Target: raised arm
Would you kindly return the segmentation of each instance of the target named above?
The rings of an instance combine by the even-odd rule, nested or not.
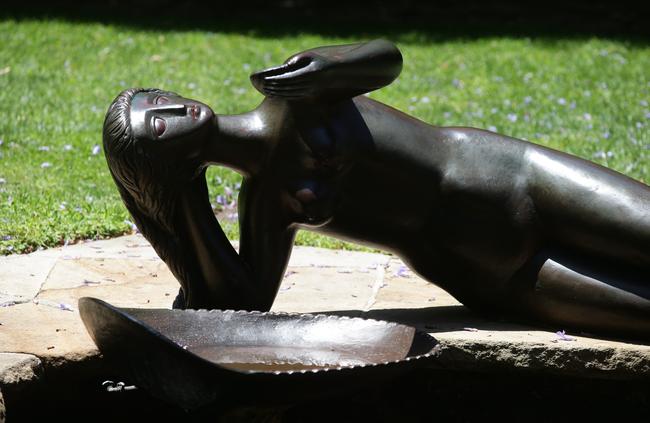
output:
[[[350,98],[384,87],[397,78],[402,68],[402,55],[395,45],[385,40],[374,40],[366,43],[320,47],[301,52],[289,58],[283,65],[254,73],[250,78],[256,89],[266,96],[284,98],[294,101],[305,101],[316,102],[321,101],[334,102]]]

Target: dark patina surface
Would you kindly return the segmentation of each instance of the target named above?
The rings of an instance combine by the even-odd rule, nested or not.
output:
[[[162,91],[134,89],[123,92],[110,107],[104,127],[104,144],[109,166],[123,198],[137,225],[182,284],[175,307],[268,310],[277,294],[297,229],[308,229],[374,246],[397,254],[418,274],[442,287],[472,309],[492,314],[571,327],[590,332],[647,338],[650,333],[650,187],[599,165],[538,145],[480,129],[431,126],[361,94],[389,85],[401,72],[402,58],[394,44],[378,39],[369,43],[316,48],[294,55],[281,66],[252,74],[252,84],[267,97],[254,111],[234,116],[215,115],[207,105]],[[222,232],[209,204],[204,172],[208,165],[224,165],[239,171],[244,177],[239,202],[240,250],[237,254]],[[399,187],[403,200],[398,204],[385,199]]]

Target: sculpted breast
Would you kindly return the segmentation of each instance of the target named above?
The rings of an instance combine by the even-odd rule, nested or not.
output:
[[[324,225],[331,220],[338,204],[341,184],[346,175],[360,157],[371,149],[372,145],[370,135],[360,114],[353,103],[350,101],[338,106],[326,109],[308,109],[295,110],[296,133],[282,155],[283,164],[286,170],[286,199],[297,223],[315,226]]]

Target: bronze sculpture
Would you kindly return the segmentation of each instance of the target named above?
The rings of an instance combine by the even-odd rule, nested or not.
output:
[[[267,97],[255,110],[237,116],[216,116],[207,105],[163,91],[134,89],[121,93],[109,108],[104,126],[104,147],[110,169],[124,201],[139,228],[182,284],[174,307],[269,310],[284,274],[296,230],[304,228],[370,245],[398,254],[416,273],[437,284],[475,310],[598,332],[646,338],[650,336],[650,188],[628,177],[582,159],[524,141],[475,128],[433,127],[383,104],[360,95],[391,83],[401,71],[402,59],[399,50],[388,41],[378,40],[369,43],[316,48],[294,55],[281,66],[252,74],[251,83]],[[204,172],[207,165],[226,165],[244,175],[239,201],[240,253],[231,248],[209,205]],[[404,200],[399,206],[383,200],[386,194],[400,188]]]

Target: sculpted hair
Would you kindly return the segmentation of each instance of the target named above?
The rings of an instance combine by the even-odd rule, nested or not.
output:
[[[181,182],[186,181],[181,175],[201,176],[203,172],[192,163],[174,163],[156,158],[147,147],[148,140],[138,140],[133,137],[130,119],[131,104],[134,96],[142,92],[152,92],[170,96],[176,94],[156,89],[131,88],[124,91],[117,96],[108,109],[103,126],[103,145],[108,167],[122,199],[140,231],[150,242],[162,260],[166,262],[183,287],[192,278],[182,260],[190,259],[183,256],[179,234],[174,231],[178,202],[176,201],[178,190],[183,189]],[[202,186],[206,184],[204,178],[197,177],[194,183]]]
[[[171,172],[170,166],[163,161],[154,160],[147,151],[146,146],[133,137],[130,119],[130,111],[133,98],[136,94],[143,92],[152,92],[171,95],[175,94],[155,89],[132,88],[124,91],[117,96],[109,108],[105,118],[103,129],[103,145],[109,169],[124,202],[144,235],[147,226],[143,214],[166,230],[171,231],[170,223],[165,215],[169,210],[161,200],[170,195],[161,190],[161,185],[174,185],[164,183],[164,179],[169,179]]]

